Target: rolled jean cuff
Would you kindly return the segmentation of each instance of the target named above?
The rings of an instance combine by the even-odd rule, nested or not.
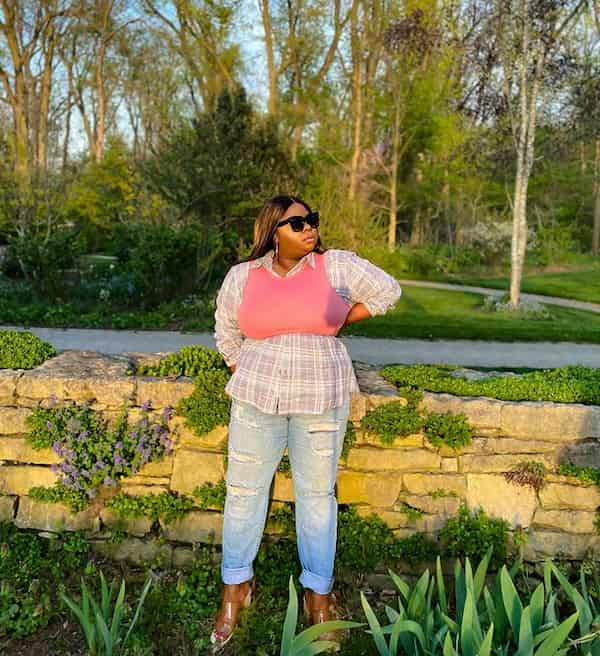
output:
[[[221,577],[224,584],[233,584],[242,583],[253,578],[253,568],[250,566],[239,568],[229,568],[221,567]]]
[[[309,588],[320,594],[328,594],[332,590],[334,579],[321,576],[303,569],[299,578],[300,582],[304,588]]]

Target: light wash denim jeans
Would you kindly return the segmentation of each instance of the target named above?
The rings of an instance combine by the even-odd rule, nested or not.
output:
[[[322,594],[330,592],[333,585],[333,573],[337,536],[337,514],[338,506],[334,488],[337,476],[337,467],[343,444],[349,412],[350,400],[319,415],[315,414],[291,413],[286,415],[264,413],[251,404],[232,398],[228,442],[228,464],[226,478],[221,575],[224,583],[241,583],[253,577],[253,563],[263,536],[268,506],[270,487],[276,470],[287,444],[294,488],[297,543],[302,570],[299,581],[303,586]]]

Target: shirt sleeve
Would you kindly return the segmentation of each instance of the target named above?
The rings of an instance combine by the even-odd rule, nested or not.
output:
[[[240,270],[233,266],[227,273],[217,295],[216,301],[214,338],[217,350],[223,357],[228,366],[235,364],[238,360],[244,338],[237,321],[238,309],[241,302],[241,291]]]
[[[344,265],[346,282],[352,303],[363,303],[372,316],[383,315],[393,308],[401,296],[402,290],[396,278],[367,260],[358,256],[354,251],[345,250]]]

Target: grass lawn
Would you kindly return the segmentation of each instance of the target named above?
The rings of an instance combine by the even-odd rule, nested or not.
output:
[[[498,314],[487,313],[482,309],[483,298],[480,294],[404,287],[402,296],[395,308],[384,316],[380,316],[345,327],[339,336],[355,335],[368,337],[452,339],[473,339],[507,341],[567,341],[593,343],[600,343],[600,315],[578,310],[553,306],[546,306],[553,318],[549,320],[536,320],[518,319]]]
[[[522,292],[575,299],[590,302],[600,303],[600,269],[585,271],[529,275],[524,278],[522,284]],[[508,290],[509,286],[509,277],[498,278],[461,276],[449,279],[447,281],[459,284],[472,285]]]

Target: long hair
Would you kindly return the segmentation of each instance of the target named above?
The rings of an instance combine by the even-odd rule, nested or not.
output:
[[[255,220],[254,227],[254,242],[250,255],[239,260],[236,264],[254,260],[259,258],[275,247],[273,237],[276,231],[277,224],[290,206],[294,203],[300,203],[306,208],[308,212],[312,211],[309,205],[299,197],[286,195],[277,195],[268,199],[264,204]],[[322,245],[320,234],[312,251],[323,254],[327,249]]]

